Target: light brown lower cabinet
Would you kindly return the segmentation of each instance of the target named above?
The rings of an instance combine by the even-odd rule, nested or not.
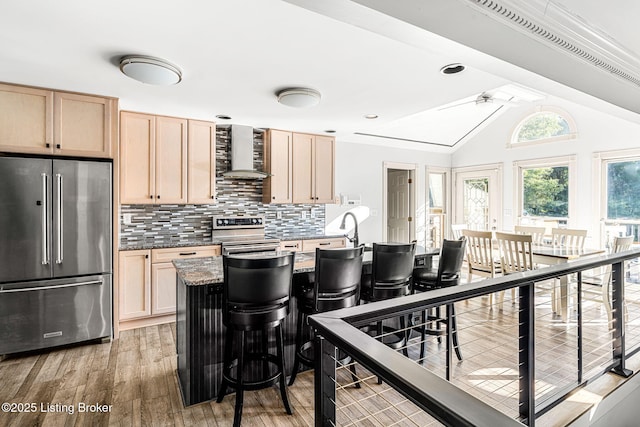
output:
[[[303,252],[310,252],[315,251],[316,248],[341,248],[346,247],[346,240],[342,237],[336,237],[332,238],[323,238],[299,240],[284,240],[280,242],[280,251]]]
[[[221,255],[220,245],[208,246],[119,251],[119,295],[118,308],[120,325],[120,330],[128,329],[173,321],[176,308],[176,271],[171,261],[174,259],[203,257]]]

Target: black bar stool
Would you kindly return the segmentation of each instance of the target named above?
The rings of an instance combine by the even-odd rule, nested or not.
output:
[[[372,302],[409,295],[415,256],[416,242],[410,243],[373,243],[373,260],[370,274],[364,273],[361,280],[361,301]],[[385,337],[380,339],[386,344],[395,349],[402,348],[404,355],[409,356],[406,347],[408,336],[405,316],[400,316],[400,329],[396,329],[389,326],[383,326],[382,321],[377,322],[375,329],[368,327],[363,329],[369,333],[374,332],[381,338],[384,332]]]
[[[312,314],[350,307],[357,305],[359,296],[364,246],[353,248],[327,249],[317,248],[315,254],[315,272],[304,275],[296,275],[296,285],[294,291],[298,305],[298,313],[296,339],[296,350],[293,371],[289,381],[289,386],[293,384],[301,364],[313,367],[313,342],[312,338],[303,343],[303,336],[311,336],[305,332],[307,325],[307,316]],[[338,362],[344,365],[350,362],[351,358],[346,355],[338,355]],[[351,364],[350,368],[356,387],[361,387],[355,374],[355,366]]]
[[[415,268],[413,271],[413,278],[412,293],[428,291],[445,287],[454,286],[460,284],[460,273],[465,253],[466,238],[464,236],[459,240],[443,240],[439,259],[438,270],[434,271],[426,268]],[[440,306],[435,309],[435,315],[428,315],[425,309],[422,313],[422,323],[420,329],[421,336],[420,355],[420,363],[423,362],[425,354],[425,341],[426,335],[434,335],[439,336],[444,335],[445,332],[440,329],[441,323],[447,324],[447,318],[440,315]],[[451,332],[447,329],[446,333],[451,334],[453,344],[458,360],[463,360],[459,349],[454,304],[448,304],[447,309],[451,316]],[[427,328],[427,322],[435,322],[436,329]]]
[[[223,261],[224,274],[223,301],[223,322],[227,330],[224,352],[223,377],[216,402],[222,401],[229,386],[236,390],[234,426],[240,426],[243,406],[243,391],[248,390],[255,390],[268,387],[279,381],[281,395],[287,414],[292,414],[287,394],[286,384],[282,324],[289,312],[294,256],[293,252],[281,255],[246,255],[224,256]],[[259,331],[262,335],[261,352],[251,352],[247,351],[247,335],[248,331]],[[268,331],[275,328],[276,342],[276,354],[269,353],[268,344]],[[233,343],[235,335],[239,334],[236,357],[233,356]],[[232,368],[236,368],[236,377],[232,376]],[[277,367],[275,372],[271,372],[273,366]]]

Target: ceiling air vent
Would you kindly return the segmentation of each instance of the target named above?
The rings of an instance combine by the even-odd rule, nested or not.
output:
[[[623,69],[618,64],[622,64],[626,69],[640,72],[634,56],[604,33],[600,33],[569,12],[548,1],[534,1],[526,4],[531,15],[536,15],[537,20],[518,10],[518,7],[508,0],[499,1],[485,0],[466,0],[475,6],[490,13],[492,15],[506,21],[513,26],[523,32],[534,35],[540,38],[571,55],[579,57],[597,67],[634,84],[640,87],[640,78]],[[561,26],[567,29],[566,34],[538,23],[549,19],[552,14],[553,22],[559,22]],[[606,46],[598,40],[606,40]],[[615,52],[612,52],[611,46],[615,46]],[[535,10],[536,4],[539,10]]]

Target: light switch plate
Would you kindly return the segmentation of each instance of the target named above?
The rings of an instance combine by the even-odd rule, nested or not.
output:
[[[123,214],[123,223],[126,225],[131,225],[132,223],[132,214]]]

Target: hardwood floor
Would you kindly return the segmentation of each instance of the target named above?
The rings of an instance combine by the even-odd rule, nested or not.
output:
[[[226,396],[222,403],[208,402],[184,408],[176,378],[175,323],[123,331],[119,340],[107,343],[85,345],[7,358],[0,361],[0,401],[25,406],[21,412],[0,412],[0,426],[229,426],[233,418],[234,395]],[[517,381],[518,371],[517,348],[517,307],[506,298],[502,309],[487,307],[488,298],[484,297],[456,304],[463,361],[453,366],[453,383],[511,416],[517,416]],[[375,378],[358,365],[358,376],[365,381],[361,390],[352,387],[350,374],[344,369],[338,369],[338,425],[378,426],[399,425],[439,425],[385,384],[378,385]],[[575,346],[576,334],[575,322],[562,322],[550,314],[548,292],[543,288],[536,297],[537,308],[536,351],[537,397],[542,400],[557,389],[576,380]],[[300,373],[288,392],[295,415],[287,416],[276,388],[245,393],[243,426],[310,426],[314,425],[313,376],[311,372]],[[606,323],[606,314],[599,303],[585,303],[585,369],[597,366],[610,355],[609,333]],[[626,294],[634,299],[627,306],[627,349],[640,343],[640,291]],[[444,350],[434,337],[429,337],[425,367],[440,375],[444,376]],[[107,411],[79,411],[81,404],[106,406]],[[416,359],[419,348],[418,339],[413,339],[409,349],[411,359]]]
[[[14,413],[0,412],[0,426],[104,426],[108,425],[139,426],[229,426],[233,421],[234,395],[227,396],[221,404],[209,402],[185,408],[182,403],[176,375],[175,324],[166,324],[122,332],[120,339],[109,343],[77,346],[36,354],[7,358],[0,362],[0,402],[20,404],[36,404],[35,411]],[[242,425],[253,426],[313,426],[313,377],[311,372],[299,374],[294,385],[289,389],[294,415],[289,417],[285,412],[276,388],[246,393]],[[81,403],[111,407],[107,412],[78,412]]]

